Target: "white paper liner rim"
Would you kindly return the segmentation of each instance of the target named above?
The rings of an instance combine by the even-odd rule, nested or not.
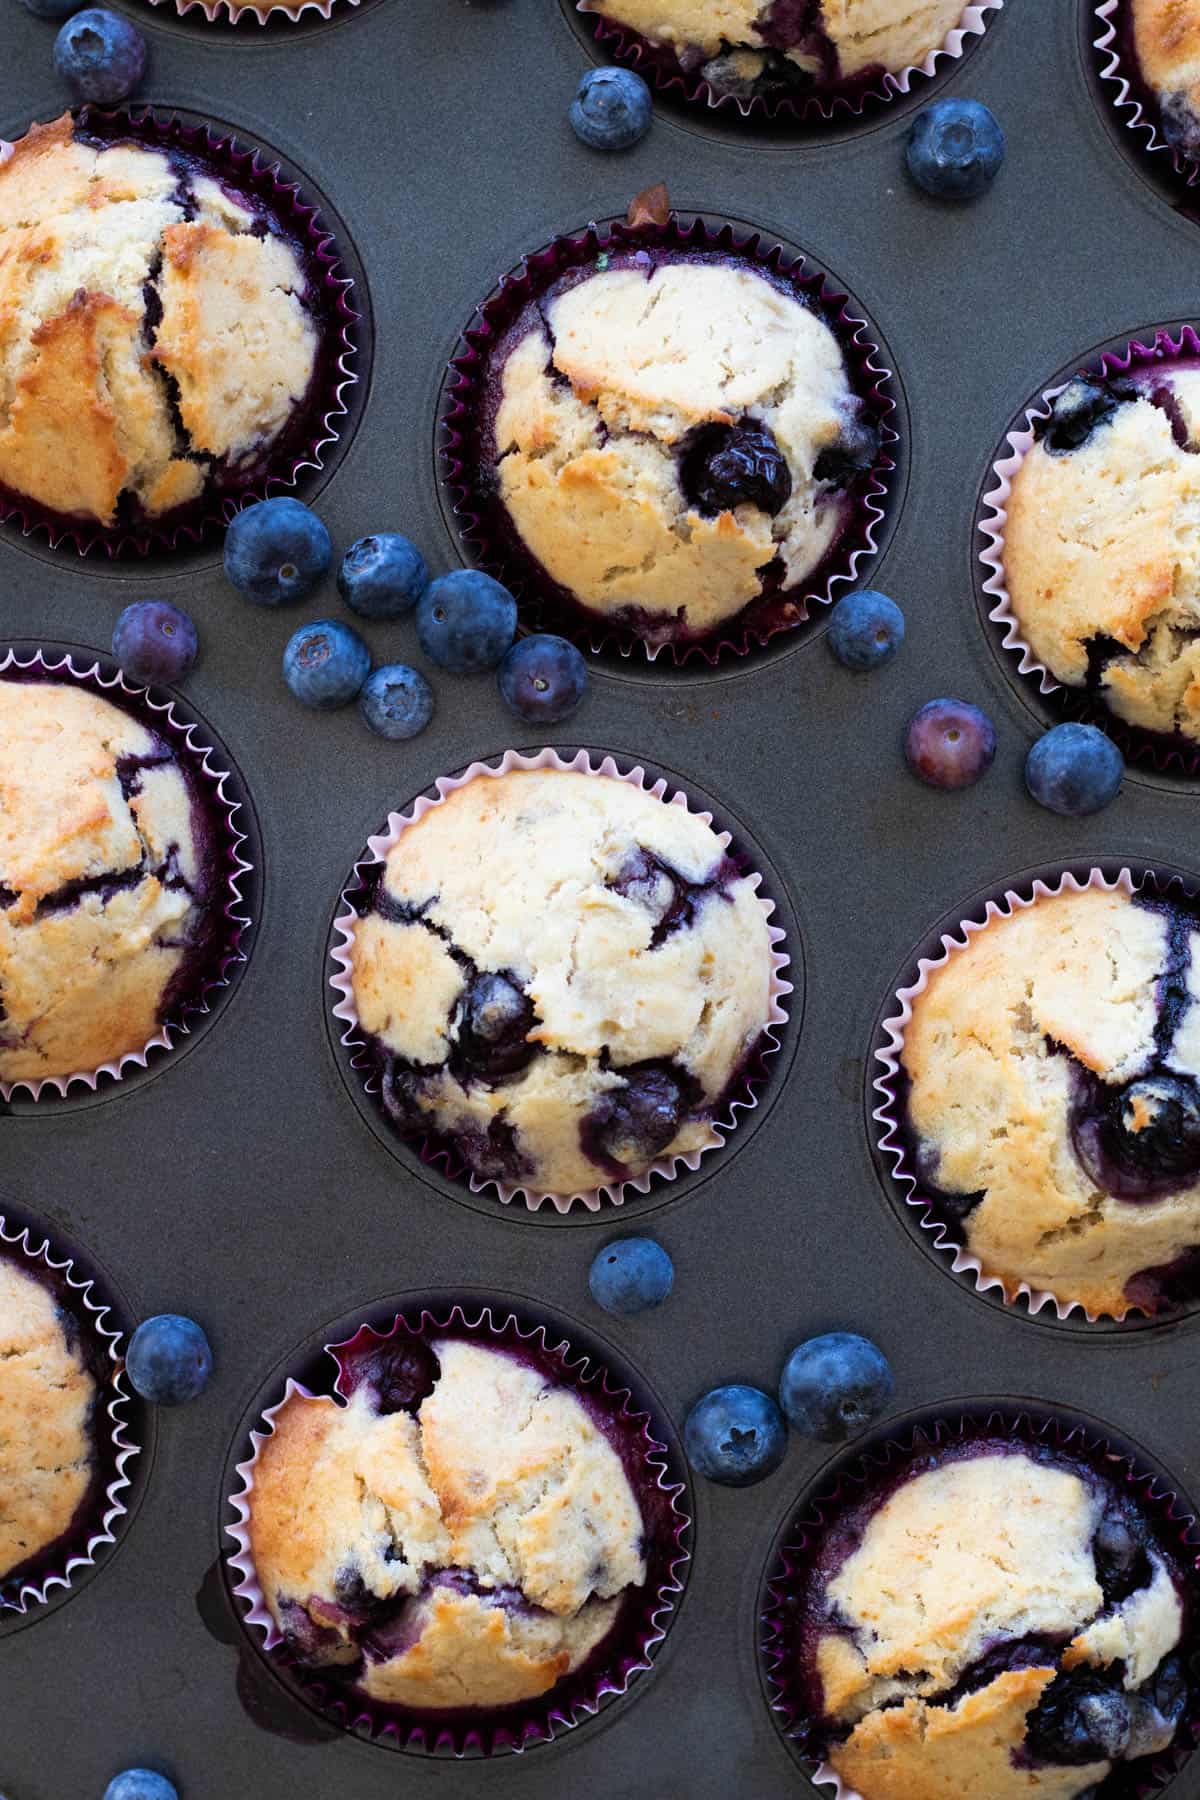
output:
[[[1080,1302],[1063,1300],[1049,1292],[1032,1288],[1027,1282],[1008,1284],[999,1275],[986,1273],[981,1262],[932,1213],[931,1203],[921,1194],[919,1176],[907,1167],[908,1155],[900,1135],[901,1120],[897,1109],[894,1085],[900,1074],[905,1033],[912,1016],[912,1002],[927,989],[931,977],[991,924],[1063,893],[1079,893],[1091,889],[1135,895],[1141,885],[1126,865],[1112,878],[1097,867],[1093,867],[1084,882],[1067,870],[1054,882],[1037,878],[1026,893],[1009,887],[1000,900],[988,899],[982,917],[961,920],[955,932],[942,933],[940,955],[919,958],[917,980],[896,992],[897,1011],[881,1023],[887,1041],[874,1052],[882,1071],[871,1084],[882,1100],[871,1116],[880,1129],[876,1139],[879,1150],[893,1162],[892,1177],[903,1190],[904,1205],[923,1210],[918,1222],[922,1231],[929,1233],[933,1250],[953,1254],[950,1266],[953,1274],[970,1276],[977,1293],[997,1292],[1008,1306],[1024,1299],[1031,1317],[1051,1307],[1061,1322],[1078,1313],[1093,1325],[1110,1314],[1091,1311]]]
[[[1163,136],[1157,122],[1147,111],[1138,97],[1133,93],[1131,81],[1123,72],[1116,22],[1124,0],[1103,0],[1095,9],[1095,16],[1103,28],[1092,44],[1096,50],[1108,53],[1108,61],[1100,68],[1100,77],[1114,89],[1111,104],[1127,129],[1145,140],[1141,147],[1150,154],[1167,153],[1177,174],[1190,186],[1200,179],[1200,164],[1181,155]]]
[[[957,26],[919,63],[909,65],[898,71],[885,71],[881,78],[881,87],[888,90],[888,98],[909,94],[917,77],[932,78],[942,60],[960,60],[970,39],[984,35],[990,22],[988,15],[1003,10],[1006,0],[974,0],[964,8]],[[856,107],[848,96],[836,92],[823,96],[817,91],[802,97],[804,118],[815,112],[827,123],[832,122],[840,110],[861,113],[865,100]],[[754,98],[718,93],[706,82],[706,105],[714,111],[732,104],[745,118],[755,118],[759,104]],[[576,0],[576,10],[586,15],[599,15],[619,31],[634,30],[605,13],[603,0]]]
[[[173,699],[156,699],[152,691],[129,682],[119,668],[106,676],[97,657],[90,665],[81,666],[68,651],[55,662],[42,651],[23,659],[11,646],[0,658],[0,679],[8,668],[38,668],[53,676],[65,674],[84,685],[94,679],[105,691],[114,691],[142,702],[171,729],[162,735],[178,750],[181,744],[192,759],[192,771],[210,781],[216,806],[224,816],[225,850],[231,865],[225,876],[225,898],[212,901],[230,925],[244,935],[252,923],[249,912],[236,910],[245,905],[240,883],[254,867],[241,853],[248,839],[235,820],[243,805],[226,791],[232,772],[220,769],[213,760],[213,749],[202,742],[199,724],[187,724],[177,715]],[[211,1012],[211,996],[229,986],[235,971],[246,963],[249,954],[242,943],[222,956],[220,972],[204,982],[201,992],[186,1004],[182,1018],[164,1021],[157,1032],[137,1051],[130,1051],[93,1069],[56,1077],[0,1079],[0,1097],[6,1102],[23,1089],[35,1103],[47,1091],[65,1098],[71,1086],[79,1082],[95,1093],[102,1075],[120,1081],[127,1067],[147,1068],[151,1051],[174,1049],[176,1038],[190,1036],[193,1021]]]
[[[339,0],[303,0],[303,4],[236,5],[233,0],[173,0],[175,11],[182,18],[199,9],[210,24],[224,16],[224,23],[237,25],[242,18],[253,17],[261,26],[277,15],[283,15],[293,22],[297,22],[305,13],[314,13],[327,22]],[[148,0],[155,7],[171,3],[171,0]],[[344,4],[357,8],[361,0],[343,0]]]
[[[0,1209],[0,1256],[15,1252],[64,1278],[74,1297],[89,1316],[87,1323],[101,1341],[112,1367],[112,1397],[104,1410],[109,1422],[108,1436],[116,1450],[115,1475],[104,1491],[104,1512],[87,1539],[85,1548],[70,1555],[62,1571],[53,1571],[36,1582],[23,1582],[15,1600],[0,1599],[0,1618],[11,1612],[22,1614],[43,1603],[56,1588],[69,1589],[77,1572],[95,1565],[100,1551],[116,1542],[116,1523],[128,1513],[124,1496],[132,1484],[125,1467],[143,1448],[129,1436],[129,1423],[124,1410],[132,1399],[125,1382],[120,1328],[109,1322],[110,1304],[95,1297],[93,1277],[76,1274],[71,1256],[56,1257],[44,1232],[38,1244],[34,1226],[9,1226]]]
[[[681,1576],[693,1557],[683,1540],[693,1521],[682,1505],[687,1488],[671,1479],[667,1447],[650,1434],[651,1414],[630,1409],[635,1400],[629,1387],[610,1385],[608,1369],[584,1351],[572,1356],[566,1338],[551,1342],[550,1327],[537,1323],[526,1329],[515,1311],[503,1311],[497,1324],[497,1305],[485,1303],[469,1315],[458,1302],[443,1312],[416,1305],[398,1313],[391,1329],[394,1334],[401,1320],[419,1312],[422,1332],[461,1327],[484,1335],[499,1333],[511,1324],[525,1342],[538,1342],[549,1356],[560,1355],[564,1372],[597,1369],[599,1390],[627,1422],[641,1425],[646,1447],[646,1465],[660,1491],[670,1496],[677,1538],[664,1580],[659,1584],[656,1603],[647,1613],[647,1631],[640,1656],[619,1680],[608,1677],[599,1684],[594,1700],[576,1702],[569,1714],[551,1709],[547,1737],[538,1742],[552,1741],[559,1728],[570,1729],[583,1717],[595,1715],[604,1700],[626,1694],[631,1684],[651,1669],[655,1653],[665,1638],[684,1586]],[[316,1393],[291,1377],[286,1378],[282,1398],[259,1415],[262,1429],[251,1428],[252,1454],[234,1466],[242,1485],[227,1499],[236,1521],[224,1525],[225,1534],[238,1546],[235,1553],[226,1552],[226,1562],[239,1576],[231,1591],[246,1607],[240,1618],[243,1628],[256,1627],[263,1635],[260,1647],[265,1654],[279,1648],[285,1641],[266,1603],[254,1563],[250,1534],[254,1471],[263,1446],[274,1433],[276,1418],[285,1407],[299,1402],[327,1406],[330,1396]],[[354,1340],[362,1325],[348,1336],[323,1347],[331,1356]],[[370,1719],[372,1736],[401,1734],[398,1726],[390,1722],[381,1733]],[[333,1390],[342,1400],[340,1372]],[[348,1718],[344,1729],[353,1730],[358,1722]],[[525,1746],[513,1744],[515,1754]]]
[[[640,764],[624,773],[610,754],[593,767],[589,751],[581,750],[569,761],[549,746],[532,756],[509,750],[497,762],[475,761],[459,776],[437,778],[437,798],[420,795],[406,811],[389,813],[386,830],[367,839],[370,856],[355,863],[355,872],[366,862],[380,864],[405,830],[456,791],[477,778],[497,778],[515,770],[553,769],[619,779],[668,804],[680,806],[712,827],[713,814],[691,808],[683,790],[671,791],[665,777],[650,781]],[[737,1112],[753,1112],[758,1106],[758,1092],[748,1087],[743,1094],[727,1101],[730,1123],[709,1122],[709,1141],[686,1153],[657,1158],[640,1176],[565,1195],[542,1194],[470,1173],[468,1185],[474,1194],[493,1189],[503,1205],[522,1197],[528,1210],[536,1211],[548,1203],[563,1215],[578,1203],[594,1213],[605,1203],[622,1206],[627,1189],[647,1193],[655,1176],[674,1179],[681,1165],[694,1172],[705,1154],[721,1147],[738,1126]],[[781,1046],[778,1029],[789,1020],[783,1000],[795,990],[783,973],[790,965],[783,928],[771,923],[776,903],[758,892],[763,877],[755,870],[748,877],[767,925],[771,965],[768,1014],[751,1055],[765,1060],[777,1054]],[[348,1050],[361,1046],[360,1025],[354,1004],[351,954],[359,915],[348,904],[334,922],[340,940],[331,945],[330,960],[337,966],[328,983],[340,997],[332,1013],[345,1026],[340,1041]],[[723,851],[732,840],[730,831],[715,832]]]

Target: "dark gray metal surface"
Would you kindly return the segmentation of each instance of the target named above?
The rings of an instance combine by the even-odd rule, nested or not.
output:
[[[160,1422],[143,1499],[118,1551],[66,1605],[0,1636],[0,1787],[10,1800],[98,1800],[113,1770],[144,1759],[169,1768],[187,1800],[552,1799],[565,1793],[614,1800],[777,1800],[809,1791],[766,1714],[755,1654],[758,1584],[778,1528],[826,1455],[795,1440],[779,1474],[744,1494],[698,1487],[691,1583],[656,1669],[627,1700],[559,1744],[485,1766],[434,1764],[349,1740],[292,1743],[253,1724],[235,1696],[236,1652],[207,1627],[195,1599],[218,1553],[223,1491],[233,1443],[270,1374],[324,1323],[395,1292],[470,1285],[544,1305],[620,1348],[678,1419],[701,1389],[726,1378],[771,1385],[792,1341],[833,1324],[866,1329],[894,1360],[901,1410],[976,1395],[1029,1396],[1088,1413],[1134,1439],[1200,1491],[1196,1414],[1200,1322],[1124,1335],[1063,1330],[986,1305],[931,1259],[893,1209],[866,1135],[869,1048],[880,1005],[934,921],[1032,866],[1093,857],[1165,862],[1200,875],[1200,793],[1139,775],[1099,819],[1062,822],[1024,800],[1019,773],[1037,721],[980,628],[971,537],[978,494],[1007,422],[1056,370],[1112,336],[1196,315],[1200,227],[1175,215],[1122,155],[1090,92],[1074,0],[1012,0],[952,84],[995,105],[1010,133],[1010,160],[992,197],[967,209],[925,202],[902,177],[900,111],[851,139],[796,148],[714,134],[663,113],[634,153],[603,158],[575,144],[563,115],[588,53],[554,0],[384,0],[296,34],[192,27],[128,0],[153,45],[147,98],[212,114],[279,149],[332,199],[366,268],[377,339],[357,436],[318,501],[340,547],[369,529],[407,529],[440,569],[455,559],[437,495],[431,443],[439,378],[461,323],[503,269],[558,230],[621,211],[634,191],[662,177],[680,206],[750,219],[809,249],[863,300],[895,354],[913,430],[907,498],[876,581],[905,604],[910,634],[900,661],[876,679],[841,672],[817,637],[709,678],[635,669],[597,675],[586,709],[554,736],[657,765],[759,846],[803,946],[808,999],[761,1108],[724,1153],[621,1213],[534,1218],[475,1200],[384,1150],[345,1093],[326,1030],[325,942],[340,882],[382,817],[445,771],[531,738],[504,713],[491,681],[439,679],[435,726],[408,747],[371,739],[354,714],[304,715],[281,686],[278,657],[295,622],[337,605],[332,586],[294,616],[256,612],[225,588],[213,551],[158,569],[81,564],[0,535],[0,635],[103,646],[128,599],[163,592],[196,615],[205,652],[185,694],[231,747],[256,804],[266,858],[259,939],[239,992],[193,1049],[104,1103],[0,1118],[0,1190],[81,1241],[137,1312],[179,1308],[211,1329],[219,1371],[205,1400]],[[897,736],[914,706],[940,692],[981,702],[997,722],[998,762],[983,786],[955,797],[920,789],[904,772]],[[644,1223],[662,1237],[678,1266],[669,1306],[633,1324],[604,1320],[586,1297],[587,1264],[608,1235]],[[49,60],[53,30],[4,0],[2,132],[12,135],[64,103]],[[381,658],[415,650],[411,624],[367,632]]]

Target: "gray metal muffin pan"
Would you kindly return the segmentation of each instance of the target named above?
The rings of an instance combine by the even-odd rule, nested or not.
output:
[[[837,668],[816,631],[708,675],[627,664],[597,672],[586,708],[547,738],[649,762],[760,849],[805,972],[805,994],[758,1110],[699,1170],[614,1212],[527,1215],[464,1191],[381,1144],[347,1094],[329,1032],[325,950],[338,890],[372,830],[442,773],[534,739],[504,712],[491,680],[440,679],[434,726],[408,747],[372,739],[354,713],[305,715],[278,679],[282,643],[301,618],[339,609],[332,584],[295,615],[246,608],[224,585],[215,548],[152,566],[81,561],[0,532],[0,636],[103,648],[126,601],[163,593],[195,614],[204,650],[184,696],[229,745],[253,802],[262,842],[261,916],[248,968],[216,1019],[191,1047],[121,1093],[0,1116],[0,1194],[91,1254],[134,1315],[172,1308],[195,1314],[212,1333],[218,1373],[201,1403],[159,1419],[126,1532],[86,1585],[48,1612],[0,1628],[0,1791],[10,1800],[98,1800],[115,1769],[145,1761],[170,1771],[185,1798],[549,1800],[566,1792],[612,1800],[777,1800],[811,1791],[766,1711],[756,1652],[759,1585],[778,1530],[829,1455],[795,1439],[779,1473],[745,1493],[693,1485],[694,1553],[687,1590],[653,1672],[593,1722],[521,1757],[451,1765],[325,1733],[251,1682],[252,1719],[238,1695],[238,1631],[216,1564],[229,1470],[254,1408],[273,1394],[291,1353],[331,1322],[402,1291],[483,1289],[564,1319],[635,1367],[676,1424],[705,1387],[736,1378],[771,1387],[791,1343],[832,1325],[865,1329],[895,1363],[898,1413],[984,1396],[1031,1398],[1108,1423],[1200,1494],[1200,1319],[1127,1333],[1062,1328],[980,1300],[918,1242],[873,1156],[867,1127],[872,1038],[883,1003],[935,922],[1022,872],[1049,864],[1131,860],[1200,872],[1200,791],[1136,773],[1113,808],[1092,821],[1060,821],[1024,799],[1020,767],[1039,720],[980,624],[972,532],[979,495],[1009,422],[1056,371],[1100,342],[1197,315],[1200,234],[1131,163],[1092,86],[1085,0],[1013,0],[944,84],[993,104],[1010,134],[1009,161],[993,194],[973,207],[940,207],[912,190],[900,165],[908,102],[853,134],[789,144],[666,110],[631,154],[590,154],[572,139],[564,109],[590,54],[557,0],[382,0],[297,29],[209,26],[121,0],[151,41],[147,100],[208,114],[274,148],[328,197],[365,273],[375,339],[348,446],[311,490],[340,547],[372,528],[410,531],[438,569],[455,563],[432,458],[436,396],[460,326],[503,270],[558,231],[621,212],[634,191],[663,178],[680,207],[751,220],[810,251],[857,295],[894,353],[911,429],[904,502],[873,580],[905,605],[909,637],[899,661],[875,678]],[[898,754],[902,724],[920,702],[944,692],[982,703],[998,727],[997,765],[976,790],[949,796],[918,787]],[[677,1289],[666,1308],[629,1323],[604,1318],[587,1298],[587,1265],[608,1237],[643,1226],[660,1236],[677,1262]],[[54,29],[2,0],[6,74],[0,131],[12,135],[64,105],[49,55]],[[410,623],[367,632],[381,660],[416,650]],[[1200,1792],[1196,1763],[1171,1788],[1177,1799]]]

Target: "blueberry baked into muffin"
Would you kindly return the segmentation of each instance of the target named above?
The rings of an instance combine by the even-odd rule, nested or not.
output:
[[[774,88],[833,88],[867,77],[916,65],[941,45],[963,16],[964,0],[591,0],[586,9],[632,29],[652,43],[672,50],[684,71],[700,74],[716,92],[746,97]]]
[[[73,1329],[46,1286],[11,1260],[0,1257],[0,1490],[0,1584],[18,1579],[21,1569],[67,1534],[88,1493],[93,1471],[93,1418],[97,1386],[85,1363]]]
[[[642,1517],[620,1457],[578,1396],[506,1350],[440,1337],[397,1349],[385,1342],[346,1403],[292,1393],[278,1411],[255,1468],[248,1530],[254,1569],[267,1606],[292,1653],[304,1663],[338,1671],[376,1702],[413,1709],[502,1707],[538,1696],[585,1662],[615,1627],[624,1595],[646,1581]]]
[[[1002,1438],[980,1438],[917,1457],[835,1524],[810,1573],[798,1642],[799,1676],[811,1721],[810,1744],[864,1800],[1019,1800],[1093,1800],[1115,1768],[1167,1750],[1180,1728],[1191,1695],[1180,1644],[1189,1625],[1182,1574],[1131,1497],[1081,1463],[1043,1446],[1027,1449]]]
[[[188,986],[212,927],[211,827],[171,746],[124,710],[78,684],[0,678],[0,1084],[87,1073],[145,1047]]]
[[[1200,492],[1200,367],[1183,361],[1131,377],[1077,378],[1059,395],[1013,479],[1002,557],[1012,613],[1034,656],[1067,688],[1086,691],[1124,724],[1200,745],[1200,558],[1192,523]]]
[[[1200,1004],[1200,918],[1187,903],[1090,888],[1057,894],[993,920],[929,973],[925,989],[914,997],[900,1057],[909,1135],[915,1142],[917,1185],[990,1276],[1000,1277],[1011,1299],[1022,1283],[1098,1314],[1123,1317],[1133,1306],[1153,1314],[1191,1295],[1200,1283]]]
[[[68,113],[49,125],[33,125],[0,168],[0,372],[6,402],[0,427],[0,485],[54,514],[101,524],[162,518],[259,464],[305,400],[317,357],[318,333],[307,306],[307,279],[296,250],[255,202],[225,186],[193,159],[128,142],[93,141]]]
[[[369,1036],[384,1106],[398,1127],[448,1142],[476,1176],[564,1196],[640,1175],[660,1157],[686,1154],[720,1141],[711,1115],[743,1071],[770,1018],[773,965],[770,934],[755,888],[702,819],[617,777],[544,769],[477,776],[403,831],[362,898],[349,956],[353,998],[360,1026]]]
[[[1200,158],[1200,0],[1130,0],[1133,46],[1142,77],[1158,101],[1163,132],[1171,146],[1187,159]]]
[[[561,279],[502,339],[489,372],[491,416],[483,447],[487,481],[503,508],[509,532],[536,566],[535,583],[549,586],[568,608],[618,625],[653,644],[704,639],[765,594],[788,594],[815,578],[851,520],[857,495],[880,452],[881,424],[852,386],[841,346],[828,324],[790,289],[748,263],[719,254],[643,249],[602,253],[596,265]]]

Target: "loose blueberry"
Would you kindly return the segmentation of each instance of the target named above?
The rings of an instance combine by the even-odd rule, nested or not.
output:
[[[685,1451],[691,1465],[699,1475],[726,1486],[748,1486],[769,1476],[782,1462],[786,1448],[786,1428],[780,1411],[768,1394],[746,1385],[729,1385],[710,1391],[691,1410],[684,1428]]]
[[[115,625],[112,640],[112,653],[124,672],[140,685],[175,684],[184,678],[193,666],[198,652],[198,639],[195,625],[189,616],[166,601],[155,600],[132,603],[121,612]]]
[[[368,676],[359,696],[360,711],[368,726],[379,735],[389,740],[405,740],[416,736],[427,727],[433,717],[435,701],[432,687],[421,673],[408,665],[393,664],[379,667]]]
[[[360,616],[377,619],[391,619],[402,615],[414,608],[430,583],[428,569],[420,550],[406,537],[397,533],[381,533],[359,539],[344,554],[337,578],[338,591],[345,603]]]
[[[891,661],[902,645],[905,633],[904,615],[894,601],[875,590],[862,590],[845,595],[834,607],[829,630],[829,644],[838,661],[848,668],[861,672],[875,669]]]
[[[89,8],[68,19],[59,31],[54,48],[55,67],[79,101],[109,105],[129,97],[143,80],[147,58],[146,42],[139,30],[125,18],[101,8]]]
[[[527,1066],[537,1052],[537,1046],[529,1042],[529,1033],[535,1024],[535,1009],[522,989],[501,972],[483,972],[475,976],[465,993],[461,1007],[458,1042],[458,1051],[471,1071],[487,1080],[498,1080]]]
[[[626,1316],[632,1316],[662,1304],[671,1292],[674,1276],[673,1261],[661,1245],[648,1237],[632,1236],[614,1241],[598,1254],[591,1265],[589,1285],[593,1299],[606,1311]]]
[[[348,704],[359,694],[371,669],[371,654],[366,644],[353,629],[335,620],[317,620],[298,629],[285,646],[282,665],[284,679],[291,693],[306,706],[321,710],[333,710]]]
[[[936,100],[916,115],[909,132],[906,149],[906,163],[911,176],[924,191],[939,199],[964,200],[979,197],[992,185],[1004,161],[1006,150],[1005,134],[991,111],[979,102],[951,97]]]
[[[476,570],[458,570],[434,580],[419,601],[416,615],[418,638],[422,649],[435,663],[456,673],[473,673],[495,667],[512,644],[516,629],[517,609],[514,598],[499,582]]]
[[[599,1161],[622,1168],[640,1165],[652,1161],[665,1150],[676,1135],[687,1104],[680,1082],[668,1068],[652,1064],[626,1072],[626,1085],[602,1095],[584,1128],[587,1146]]]
[[[1066,817],[1087,816],[1104,809],[1117,797],[1124,777],[1124,761],[1115,744],[1095,726],[1068,722],[1052,728],[1032,746],[1025,763],[1025,784],[1032,798],[1047,809]]]
[[[280,606],[301,600],[317,583],[332,563],[332,543],[324,523],[307,507],[292,497],[278,497],[255,503],[236,515],[228,527],[224,548],[224,567],[227,578],[245,599],[263,606]]]
[[[813,1338],[793,1349],[784,1366],[779,1391],[781,1408],[792,1426],[805,1436],[827,1442],[840,1442],[864,1430],[886,1409],[894,1394],[894,1379],[888,1360],[872,1341],[856,1334],[839,1332]]]
[[[988,717],[974,705],[950,698],[940,698],[926,704],[912,718],[906,731],[905,754],[911,771],[930,786],[948,790],[959,789],[974,784],[988,771],[994,759],[996,747],[995,731]]]
[[[556,723],[574,711],[584,698],[588,683],[587,665],[580,651],[566,639],[552,634],[535,634],[518,640],[505,655],[497,671],[499,691],[506,704],[519,717],[529,723]]]
[[[104,1800],[179,1800],[178,1791],[172,1783],[160,1774],[144,1769],[131,1769],[118,1774],[109,1784],[105,1791]]]
[[[570,122],[577,136],[589,147],[602,150],[620,150],[630,148],[644,136],[651,124],[653,109],[649,87],[641,76],[626,68],[602,67],[589,71],[582,79],[569,111]]]
[[[1154,1199],[1193,1184],[1200,1178],[1200,1086],[1190,1077],[1160,1071],[1114,1090],[1101,1083],[1080,1080],[1078,1097],[1071,1111],[1071,1137],[1079,1160],[1099,1189],[1126,1200]]]
[[[713,517],[747,503],[772,516],[781,511],[792,494],[791,470],[769,426],[749,418],[736,425],[708,425],[697,428],[684,448],[681,463],[681,486],[690,503],[702,513]]]
[[[204,1332],[194,1321],[178,1315],[166,1314],[147,1319],[134,1331],[126,1357],[126,1368],[130,1381],[139,1395],[156,1405],[176,1406],[197,1398],[207,1386],[213,1367],[212,1352]]]

